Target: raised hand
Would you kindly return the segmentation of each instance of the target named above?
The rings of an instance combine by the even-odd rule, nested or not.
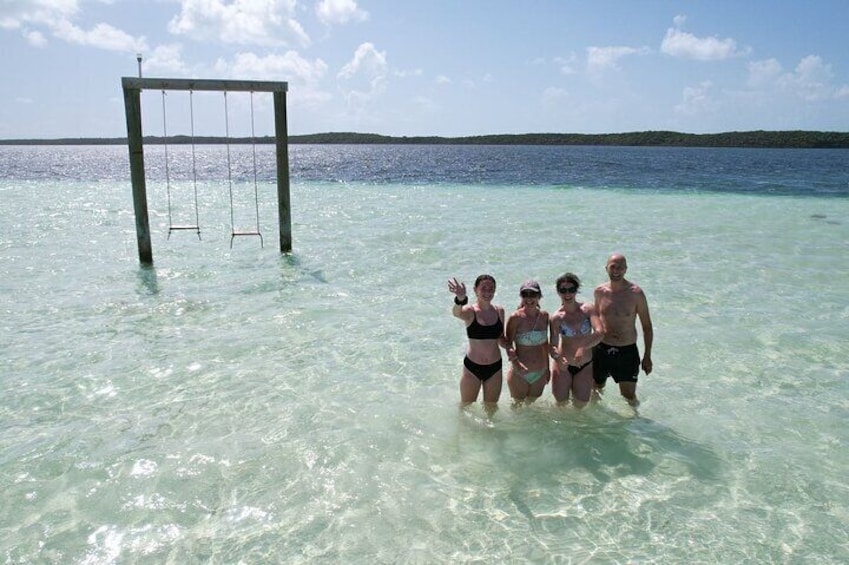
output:
[[[448,279],[448,289],[451,293],[455,294],[458,299],[462,301],[467,295],[466,291],[466,287],[464,283],[458,281],[456,277],[451,277],[453,278]]]

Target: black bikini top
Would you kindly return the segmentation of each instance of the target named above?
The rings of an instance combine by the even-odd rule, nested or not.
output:
[[[498,320],[495,324],[489,325],[483,325],[477,322],[476,311],[475,316],[471,324],[466,327],[467,337],[471,339],[498,339],[503,335],[504,327],[500,315],[498,316]]]

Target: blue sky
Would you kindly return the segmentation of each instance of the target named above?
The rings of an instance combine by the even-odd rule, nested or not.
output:
[[[0,138],[109,137],[126,135],[120,76],[137,76],[136,52],[143,53],[143,76],[246,79],[288,81],[289,134],[348,131],[410,136],[427,135],[452,136],[534,132],[599,133],[658,130],[704,133],[761,129],[849,130],[849,0],[594,0],[452,0],[30,0],[0,1]],[[250,134],[251,102],[257,135],[271,132],[268,95],[228,95],[227,126],[222,95],[170,93],[164,98],[167,133],[223,134],[226,126],[234,136]],[[161,136],[164,127],[161,92],[143,92],[144,133]]]

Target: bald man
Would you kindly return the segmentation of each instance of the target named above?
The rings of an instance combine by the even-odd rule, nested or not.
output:
[[[608,377],[612,377],[619,386],[621,395],[633,406],[637,405],[636,389],[640,367],[648,375],[652,370],[651,352],[653,340],[653,329],[646,296],[639,286],[625,279],[627,268],[627,261],[624,255],[616,253],[608,258],[605,269],[608,275],[609,281],[597,286],[594,292],[594,301],[600,317],[604,333],[603,341],[594,349],[593,360],[593,374],[596,389],[600,391],[605,385]],[[643,335],[644,349],[642,360],[637,345],[636,321],[639,317]]]

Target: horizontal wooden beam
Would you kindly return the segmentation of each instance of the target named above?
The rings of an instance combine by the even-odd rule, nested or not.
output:
[[[238,80],[157,78],[122,77],[122,85],[124,89],[139,90],[149,89],[158,90],[203,91],[231,91],[254,92],[288,92],[288,82]]]

